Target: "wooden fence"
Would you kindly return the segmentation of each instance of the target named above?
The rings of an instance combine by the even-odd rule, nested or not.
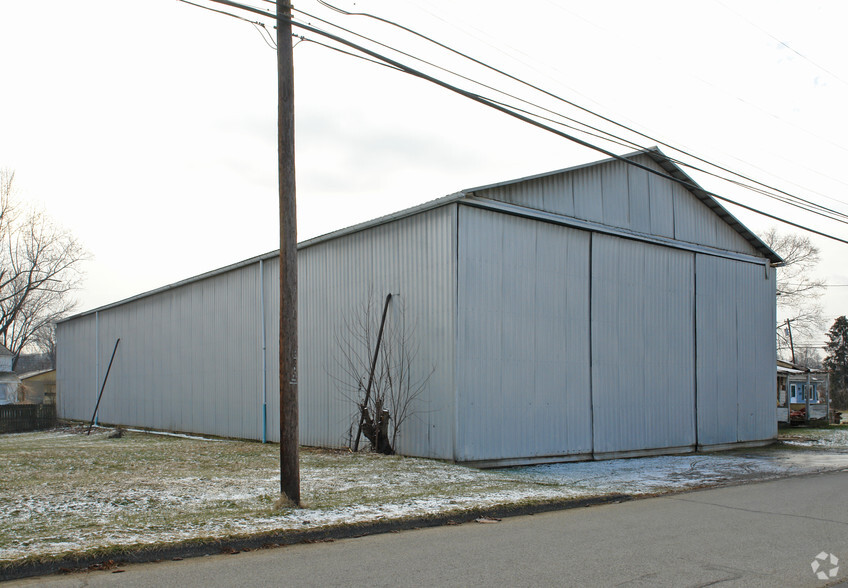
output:
[[[30,431],[55,427],[56,419],[56,404],[8,404],[0,406],[0,433],[12,433]]]

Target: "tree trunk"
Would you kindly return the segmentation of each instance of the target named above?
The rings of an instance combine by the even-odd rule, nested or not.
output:
[[[362,434],[369,440],[372,450],[385,455],[392,455],[395,453],[390,441],[388,431],[390,416],[388,411],[382,410],[378,412],[379,417],[376,425],[367,407],[362,407]]]

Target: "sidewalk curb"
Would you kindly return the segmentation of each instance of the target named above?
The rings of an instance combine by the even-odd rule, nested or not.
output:
[[[274,532],[230,539],[180,542],[162,547],[140,547],[125,553],[73,558],[62,558],[46,562],[25,562],[0,569],[0,582],[37,576],[83,571],[91,567],[112,563],[119,568],[121,564],[142,563],[215,555],[298,544],[321,542],[430,527],[467,523],[481,517],[502,518],[629,501],[638,497],[622,494],[576,499],[561,499],[526,505],[512,506],[506,505],[487,508],[475,508],[447,514],[328,527],[313,530]],[[651,495],[638,496],[645,499]]]

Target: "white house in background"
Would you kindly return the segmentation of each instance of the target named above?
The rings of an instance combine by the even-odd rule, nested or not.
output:
[[[827,371],[808,370],[788,362],[778,360],[777,365],[777,409],[778,421],[786,423],[827,418],[830,406],[829,395],[829,383]],[[809,406],[809,420],[807,416]]]
[[[14,354],[4,346],[0,344],[0,373],[11,372],[13,368],[13,364]]]
[[[0,344],[0,404],[13,404],[18,402],[18,388],[20,384],[20,380],[18,376],[12,372],[12,369],[14,357],[13,353],[4,346]]]
[[[301,443],[333,447],[345,445],[356,409],[339,391],[338,381],[351,378],[339,367],[337,333],[369,296],[393,295],[388,321],[400,320],[397,301],[417,327],[419,372],[435,369],[396,445],[400,453],[486,466],[673,453],[770,442],[776,435],[775,269],[783,261],[658,149],[626,155],[628,161],[609,160],[466,190],[426,204],[301,243],[298,249],[299,383]],[[122,339],[99,410],[100,422],[251,439],[278,439],[278,254],[274,252],[68,318],[57,326],[58,408],[60,419],[89,419],[116,338]]]

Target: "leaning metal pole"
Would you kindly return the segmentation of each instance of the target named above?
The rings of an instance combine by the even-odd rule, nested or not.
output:
[[[120,341],[120,337],[116,341],[110,360],[97,400],[93,415],[87,433],[89,436],[93,426],[105,387],[112,365]]]
[[[392,297],[391,292],[386,297],[383,310],[375,348],[371,363],[369,374],[369,379],[367,384],[354,446],[353,451],[358,451],[365,415],[370,398],[370,395],[383,334],[389,303]],[[379,415],[375,415],[375,422],[379,419]]]

